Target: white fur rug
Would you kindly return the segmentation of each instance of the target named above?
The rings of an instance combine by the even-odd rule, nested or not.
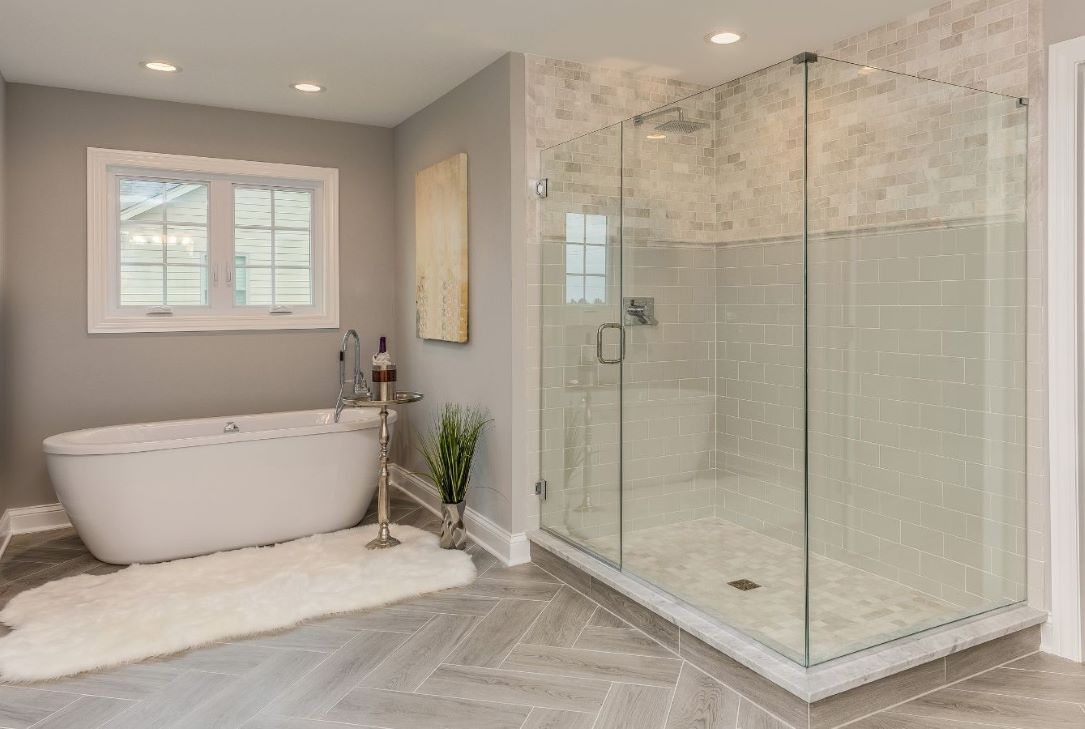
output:
[[[15,630],[0,639],[0,677],[8,681],[33,681],[59,677],[163,655],[227,639],[290,627],[309,618],[386,604],[428,592],[469,584],[477,574],[470,556],[461,551],[440,549],[436,535],[408,526],[396,526],[392,533],[403,542],[393,549],[369,551],[364,546],[377,534],[375,524],[312,537],[272,546],[247,548],[159,564],[135,565],[111,574],[71,576],[16,595],[0,614],[0,620]]]

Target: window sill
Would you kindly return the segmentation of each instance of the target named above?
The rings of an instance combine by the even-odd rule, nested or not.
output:
[[[339,329],[338,315],[320,314],[275,314],[261,313],[257,315],[216,316],[178,315],[153,317],[145,315],[124,316],[115,315],[88,321],[88,334],[160,333],[179,332],[242,331],[264,331],[318,329]]]

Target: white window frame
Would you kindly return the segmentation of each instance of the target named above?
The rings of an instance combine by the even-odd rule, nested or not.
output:
[[[1052,45],[1049,52],[1048,172],[1047,291],[1048,343],[1048,435],[1050,490],[1050,539],[1047,556],[1050,561],[1050,615],[1042,634],[1042,649],[1077,662],[1085,658],[1085,544],[1082,507],[1085,502],[1082,477],[1083,453],[1082,402],[1085,353],[1082,348],[1085,337],[1085,285],[1085,233],[1085,36]]]
[[[331,168],[96,148],[87,148],[88,219],[87,268],[89,333],[125,333],[339,328],[338,169]],[[167,315],[153,312],[154,307],[122,307],[119,303],[119,267],[117,178],[135,176],[197,180],[209,183],[208,240],[210,255],[209,306],[173,306]],[[312,245],[313,304],[302,308],[233,306],[234,248],[222,244],[233,240],[233,194],[215,195],[211,188],[236,185],[300,188],[313,190]]]

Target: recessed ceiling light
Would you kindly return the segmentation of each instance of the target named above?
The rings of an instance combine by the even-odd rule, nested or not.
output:
[[[139,64],[143,67],[149,70],[158,72],[173,73],[179,72],[181,68],[174,64],[163,61],[146,61]]]
[[[743,39],[743,37],[740,33],[732,31],[716,31],[706,35],[706,40],[711,43],[721,45],[733,44]]]
[[[656,140],[665,139],[667,135],[660,133],[646,134],[646,139],[652,140]]]
[[[299,92],[308,93],[317,93],[322,92],[326,89],[322,86],[315,83],[300,83],[292,84],[292,88]]]

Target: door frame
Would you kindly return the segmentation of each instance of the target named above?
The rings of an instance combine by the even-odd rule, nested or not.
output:
[[[1047,305],[1048,329],[1048,430],[1050,493],[1050,538],[1048,543],[1050,568],[1050,615],[1043,634],[1043,649],[1076,662],[1085,659],[1085,604],[1082,585],[1085,580],[1082,534],[1083,526],[1081,401],[1083,374],[1083,289],[1082,223],[1084,210],[1082,175],[1085,135],[1083,107],[1085,100],[1085,36],[1052,45],[1049,50],[1049,98],[1047,188],[1048,200]]]

